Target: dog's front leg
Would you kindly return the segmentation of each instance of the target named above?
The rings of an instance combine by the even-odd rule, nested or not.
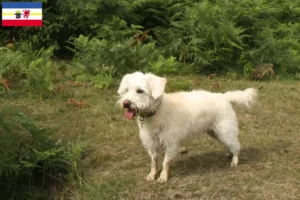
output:
[[[146,131],[140,131],[140,136],[141,140],[151,159],[151,167],[150,172],[146,178],[147,181],[152,181],[154,180],[157,173],[157,163],[158,155],[157,150],[158,144],[155,137],[150,133]]]
[[[157,153],[155,149],[147,149],[147,151],[151,159],[151,167],[150,172],[146,178],[147,181],[152,181],[154,180],[157,173]]]
[[[158,181],[158,182],[163,183],[167,181],[168,180],[169,168],[171,163],[178,153],[179,151],[179,146],[177,145],[173,145],[171,146],[167,146],[166,149],[165,155],[163,163],[163,167],[159,178]]]

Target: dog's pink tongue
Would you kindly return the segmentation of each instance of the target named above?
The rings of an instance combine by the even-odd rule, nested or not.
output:
[[[133,119],[134,113],[131,111],[127,110],[125,114],[125,117],[129,119]]]

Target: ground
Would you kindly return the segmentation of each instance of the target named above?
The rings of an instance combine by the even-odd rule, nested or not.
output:
[[[20,96],[8,95],[0,101],[2,105],[12,105],[29,114],[41,125],[56,128],[55,138],[65,141],[76,140],[89,141],[89,147],[82,162],[82,178],[64,189],[63,193],[54,194],[65,199],[106,199],[154,199],[287,199],[300,199],[300,83],[291,81],[274,81],[254,82],[242,80],[228,80],[224,78],[212,78],[195,77],[170,77],[167,86],[167,91],[202,89],[218,92],[255,87],[259,88],[259,101],[255,107],[248,111],[235,107],[238,116],[240,131],[240,140],[242,147],[239,166],[235,168],[229,168],[230,160],[225,156],[226,152],[223,146],[206,135],[187,144],[188,153],[177,157],[171,168],[169,181],[165,184],[160,184],[156,182],[146,182],[145,178],[150,169],[150,159],[142,146],[138,137],[138,130],[135,121],[130,121],[124,117],[124,112],[116,104],[117,98],[116,87],[106,90],[89,87],[70,87],[63,89],[59,95],[42,100],[35,99],[25,95]],[[73,105],[67,104],[69,98],[80,100],[86,99],[86,103],[92,106],[79,108]],[[159,162],[163,162],[161,156]]]

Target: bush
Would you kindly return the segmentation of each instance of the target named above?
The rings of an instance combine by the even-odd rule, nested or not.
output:
[[[125,73],[136,70],[145,70],[148,68],[149,62],[155,60],[159,55],[159,51],[155,47],[154,43],[143,44],[145,45],[138,44],[133,47],[131,46],[132,40],[128,40],[121,42],[113,42],[105,40],[106,39],[91,38],[81,35],[77,38],[74,38],[73,44],[75,48],[71,50],[75,53],[73,63],[76,73],[77,80],[86,81],[91,81],[95,86],[99,88],[106,87],[113,83],[113,78],[118,77]]]
[[[285,1],[279,0],[266,1],[260,0],[227,1],[219,0],[126,0],[122,1],[92,0],[88,2],[81,0],[56,0],[50,1],[44,0],[43,8],[44,24],[43,28],[29,27],[4,28],[4,31],[0,33],[1,39],[0,44],[6,44],[10,42],[16,44],[14,50],[2,47],[0,56],[4,61],[0,66],[0,72],[11,70],[22,67],[21,72],[25,74],[28,80],[24,81],[26,87],[34,88],[31,92],[43,93],[52,92],[56,81],[54,77],[58,68],[51,58],[55,57],[72,60],[72,71],[77,79],[93,82],[96,87],[106,88],[113,83],[114,78],[135,70],[146,71],[152,71],[159,74],[186,72],[208,74],[214,73],[225,74],[233,74],[237,77],[249,77],[256,67],[269,63],[273,64],[276,74],[293,74],[300,73],[299,67],[300,59],[300,43],[299,2],[290,0]],[[33,74],[40,74],[34,78]],[[44,53],[39,53],[41,49]]]
[[[13,49],[7,48],[0,48],[0,58],[3,62],[0,63],[0,78],[7,77],[14,80],[16,82],[18,82],[27,88],[32,95],[41,95],[49,93],[54,91],[54,85],[56,81],[56,77],[58,69],[53,59],[53,53],[57,46],[51,46],[47,48],[42,48],[35,51],[31,43],[21,42],[23,43],[15,44],[18,46]]]
[[[151,61],[149,63],[149,67],[147,70],[151,71],[157,74],[172,74],[177,73],[180,71],[181,71],[182,64],[176,61],[176,58],[172,56],[167,59],[161,55],[160,55],[157,60]]]
[[[23,199],[36,197],[35,195],[35,191],[42,191],[47,192],[46,187],[56,182],[60,183],[61,182],[66,181],[62,178],[67,175],[72,176],[78,176],[77,162],[80,160],[84,145],[83,143],[71,143],[65,144],[57,142],[51,137],[51,131],[47,129],[39,127],[27,116],[23,113],[9,107],[5,107],[0,110],[0,191],[2,199]]]
[[[109,67],[113,67],[114,71],[109,72],[116,76],[121,75],[129,71],[134,70],[146,68],[149,61],[154,59],[159,56],[159,51],[155,47],[155,43],[149,43],[144,45],[138,44],[134,47],[131,46],[131,40],[127,40],[122,42],[113,42],[105,40],[106,39],[91,38],[81,35],[77,38],[75,38],[73,44],[75,48],[71,50],[73,50],[75,54],[74,61],[78,64],[82,65],[85,70],[84,72],[92,75],[101,73],[105,73]]]

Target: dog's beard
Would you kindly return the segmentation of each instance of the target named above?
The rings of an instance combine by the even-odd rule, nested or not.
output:
[[[143,106],[139,107],[137,105],[133,105],[129,108],[126,108],[125,116],[126,118],[131,120],[135,118],[134,117],[137,115],[140,115],[144,113],[148,113],[152,110],[151,109],[147,109],[147,106],[145,109]]]
[[[141,116],[145,115],[144,116],[149,114],[150,113],[151,113],[156,110],[159,103],[160,102],[156,102],[151,106],[150,106],[147,104],[142,104],[138,106],[137,105],[133,105],[133,106],[127,109],[126,108],[125,116],[127,119],[131,119],[132,120],[137,115]]]
[[[137,101],[139,102],[135,101],[134,102],[132,99],[128,100],[132,103],[131,104],[129,108],[124,108],[126,109],[125,116],[126,118],[131,120],[135,118],[135,116],[145,113],[146,113],[150,112],[152,107],[151,105],[152,101],[148,99],[144,99]],[[123,105],[120,104],[123,102],[124,102],[125,97],[124,99],[119,100],[119,102],[118,102],[123,108],[124,109]],[[127,101],[127,98],[126,99]]]
[[[131,103],[130,107],[129,108],[125,108],[126,112],[125,111],[125,116],[126,118],[131,120],[135,118],[134,117],[138,114],[139,114],[140,109],[139,108],[135,103]],[[124,110],[124,107],[123,108]]]

